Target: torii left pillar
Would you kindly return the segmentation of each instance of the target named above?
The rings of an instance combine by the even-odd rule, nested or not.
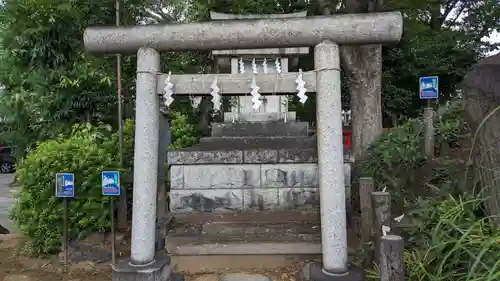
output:
[[[160,113],[159,98],[157,94],[157,74],[160,70],[160,55],[154,48],[139,48],[137,55],[136,102],[134,167],[133,196],[133,206],[132,223],[135,229],[140,229],[144,231],[132,231],[131,257],[130,261],[119,263],[113,267],[113,281],[151,280],[158,281],[170,280],[172,276],[172,269],[170,259],[164,251],[155,252],[156,218],[157,207],[156,203],[157,199],[159,158],[160,136]]]

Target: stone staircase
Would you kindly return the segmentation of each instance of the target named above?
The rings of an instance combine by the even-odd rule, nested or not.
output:
[[[318,210],[310,210],[280,211],[269,211],[264,214],[257,212],[249,212],[230,214],[178,214],[167,235],[166,242],[166,248],[178,270],[195,273],[218,271],[228,269],[263,269],[284,266],[300,261],[321,258],[321,227]],[[357,235],[348,227],[348,242],[350,257],[359,247],[359,241]]]
[[[174,263],[178,266],[179,270],[191,272],[216,271],[229,268],[236,269],[270,268],[289,264],[300,260],[320,257],[321,251],[319,222],[317,213],[280,212],[276,212],[228,214],[208,215],[177,215],[172,228],[167,235],[166,248],[171,255]]]
[[[316,138],[308,135],[308,123],[295,122],[242,122],[213,124],[211,137],[202,138],[197,146],[168,153],[170,168],[170,207],[176,219],[167,236],[167,248],[181,270],[217,270],[223,268],[264,268],[284,265],[298,260],[319,257],[321,253],[319,213],[319,198],[317,166]],[[345,164],[346,184],[349,187],[350,165]]]

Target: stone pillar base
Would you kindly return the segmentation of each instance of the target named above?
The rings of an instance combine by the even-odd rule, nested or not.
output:
[[[128,260],[120,262],[113,266],[112,281],[117,281],[184,281],[184,277],[172,273],[171,258],[164,253],[161,252],[156,254],[156,258],[154,263],[144,266],[131,266]]]
[[[347,274],[341,275],[335,276],[337,275],[329,275],[324,273],[322,269],[322,264],[318,262],[311,262],[306,264],[300,273],[299,280],[302,281],[365,281],[365,275],[363,270],[353,266],[350,266]]]

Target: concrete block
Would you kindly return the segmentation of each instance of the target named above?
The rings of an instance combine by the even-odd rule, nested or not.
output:
[[[243,162],[243,155],[241,150],[197,150],[188,149],[182,150],[172,151],[168,152],[168,162],[170,165],[179,164],[202,164],[207,163],[230,164],[237,164]]]
[[[237,112],[224,112],[224,122],[240,121],[262,122],[267,121],[284,121],[284,113],[276,112],[245,112],[243,111],[239,113]],[[296,120],[296,112],[287,112],[287,120]]]
[[[287,164],[310,163],[317,163],[317,152],[316,148],[303,148],[298,147],[284,148],[282,146],[277,148],[247,148],[239,146],[231,148],[226,146],[219,147],[222,149],[218,149],[196,146],[180,150],[169,152],[169,165],[226,164],[256,164],[279,163]],[[344,150],[344,163],[351,163],[352,161],[348,152]]]
[[[184,189],[220,189],[247,188],[256,187],[260,186],[260,169],[259,165],[244,165],[231,164],[227,165],[190,165],[184,166]]]
[[[272,281],[272,278],[271,278],[267,276],[257,274],[239,273],[231,273],[223,276],[220,280],[221,281]]]
[[[294,122],[246,122],[240,121],[238,122],[212,123],[212,137],[233,137],[256,136],[308,136],[308,122]]]
[[[170,168],[170,188],[173,189],[180,189],[184,188],[184,166],[180,165],[172,165]]]
[[[143,280],[154,281],[170,281],[172,274],[172,269],[170,257],[161,252],[156,255],[154,262],[148,265],[144,266],[134,266],[130,264],[128,260],[122,261],[112,267],[113,271],[112,276],[112,281],[139,281]]]
[[[270,187],[276,187],[280,188],[300,186],[301,187],[318,187],[318,182],[317,165],[312,163],[310,164],[280,164],[276,165],[272,164],[262,164],[261,167],[262,186],[267,188]]]
[[[317,163],[317,150],[314,146],[314,148],[289,149],[284,149],[282,148],[278,150],[278,154],[279,162],[282,163]]]
[[[278,196],[279,198],[279,209],[290,209],[302,207],[304,206],[319,207],[320,201],[319,203],[320,196],[319,192],[319,188],[309,188],[293,187],[288,188],[280,188]]]
[[[362,281],[366,280],[365,277],[364,270],[353,265],[349,265],[348,271],[337,275],[333,273],[327,274],[323,271],[322,264],[319,262],[309,262],[304,265],[303,269],[299,272],[298,281]]]
[[[257,210],[270,210],[278,208],[278,188],[268,188],[264,189],[258,188],[254,188],[252,189],[247,189],[243,190],[243,194],[244,210],[248,210],[252,209]]]
[[[243,151],[243,155],[244,163],[251,164],[272,163],[277,163],[278,161],[278,151],[274,149],[250,149],[252,150],[247,150]]]
[[[173,165],[171,169],[171,210],[176,213],[197,212],[229,212],[237,210],[253,210],[286,209],[308,206],[315,207],[319,206],[318,177],[317,163],[305,163],[303,164],[251,164],[241,165],[237,164],[223,165]],[[347,201],[350,197],[351,191],[350,173],[351,167],[347,162],[344,166],[345,193]]]
[[[307,136],[275,136],[273,137],[268,136],[264,137],[209,137],[201,138],[198,146],[202,148],[209,148],[213,150],[223,149],[232,150],[243,150],[253,148],[273,148],[277,149],[282,148],[293,148],[295,149],[312,148],[316,147],[316,138]]]
[[[193,213],[197,212],[202,213],[209,213],[234,212],[243,209],[243,191],[240,189],[226,190],[228,189],[216,189],[212,190],[172,190],[170,195],[171,199],[171,213]]]

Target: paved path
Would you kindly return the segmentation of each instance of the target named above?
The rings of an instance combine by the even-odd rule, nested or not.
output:
[[[10,186],[14,178],[14,174],[0,174],[0,224],[5,227],[11,232],[15,232],[14,225],[8,218],[9,214],[13,201],[12,196],[10,190],[12,189]]]

